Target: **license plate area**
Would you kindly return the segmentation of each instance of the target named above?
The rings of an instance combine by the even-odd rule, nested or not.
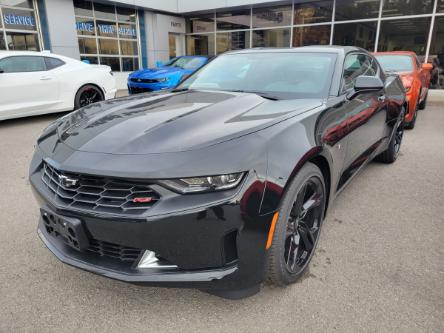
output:
[[[51,211],[42,207],[40,210],[41,216],[47,232],[51,235],[55,237],[61,238],[65,243],[67,245],[79,251],[83,251],[89,248],[89,241],[85,230],[80,219],[58,215]]]

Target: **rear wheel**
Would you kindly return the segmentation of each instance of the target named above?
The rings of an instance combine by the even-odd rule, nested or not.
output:
[[[294,179],[284,195],[279,212],[279,217],[276,224],[271,246],[268,251],[267,264],[267,281],[277,285],[284,286],[296,282],[304,273],[313,255],[319,239],[322,223],[324,216],[326,193],[323,175],[317,166],[311,163],[307,163],[299,172]]]
[[[86,85],[81,88],[78,91],[75,97],[75,109],[78,109],[86,106],[96,102],[102,101],[104,100],[104,96],[101,90],[97,87],[93,85]]]

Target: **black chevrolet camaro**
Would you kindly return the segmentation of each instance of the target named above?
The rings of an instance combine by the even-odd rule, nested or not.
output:
[[[108,277],[134,283],[175,287],[193,287],[227,298],[245,297],[258,291],[263,280],[282,286],[293,283],[302,275],[315,251],[325,214],[337,194],[362,167],[375,158],[386,163],[395,162],[401,145],[406,95],[398,76],[384,74],[374,56],[359,48],[335,46],[286,49],[253,49],[230,52],[220,55],[172,90],[117,99],[93,104],[63,117],[48,126],[39,137],[30,168],[30,181],[41,207],[38,234],[48,248],[63,262]]]

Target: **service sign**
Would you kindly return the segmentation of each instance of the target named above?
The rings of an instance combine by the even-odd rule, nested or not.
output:
[[[3,20],[5,27],[9,29],[26,30],[36,30],[36,21],[35,17],[33,13],[28,11],[22,11],[10,9],[5,9],[4,7],[3,12]]]

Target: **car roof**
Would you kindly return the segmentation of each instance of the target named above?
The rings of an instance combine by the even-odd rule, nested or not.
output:
[[[273,47],[262,47],[246,49],[225,52],[228,54],[256,53],[275,52],[291,52],[300,53],[304,52],[323,53],[331,53],[346,54],[354,51],[358,51],[368,53],[368,51],[364,49],[357,47],[351,46],[321,45],[312,46],[294,47],[279,48]]]
[[[207,56],[195,55],[191,55],[187,56],[178,56],[174,58],[203,58],[208,59],[208,57]]]
[[[388,51],[386,52],[378,52],[372,53],[376,56],[377,55],[404,55],[417,56],[415,52],[409,51]]]
[[[0,51],[0,55],[26,55],[45,56],[50,56],[55,54],[52,54],[48,51],[44,51],[40,52],[36,51]]]

